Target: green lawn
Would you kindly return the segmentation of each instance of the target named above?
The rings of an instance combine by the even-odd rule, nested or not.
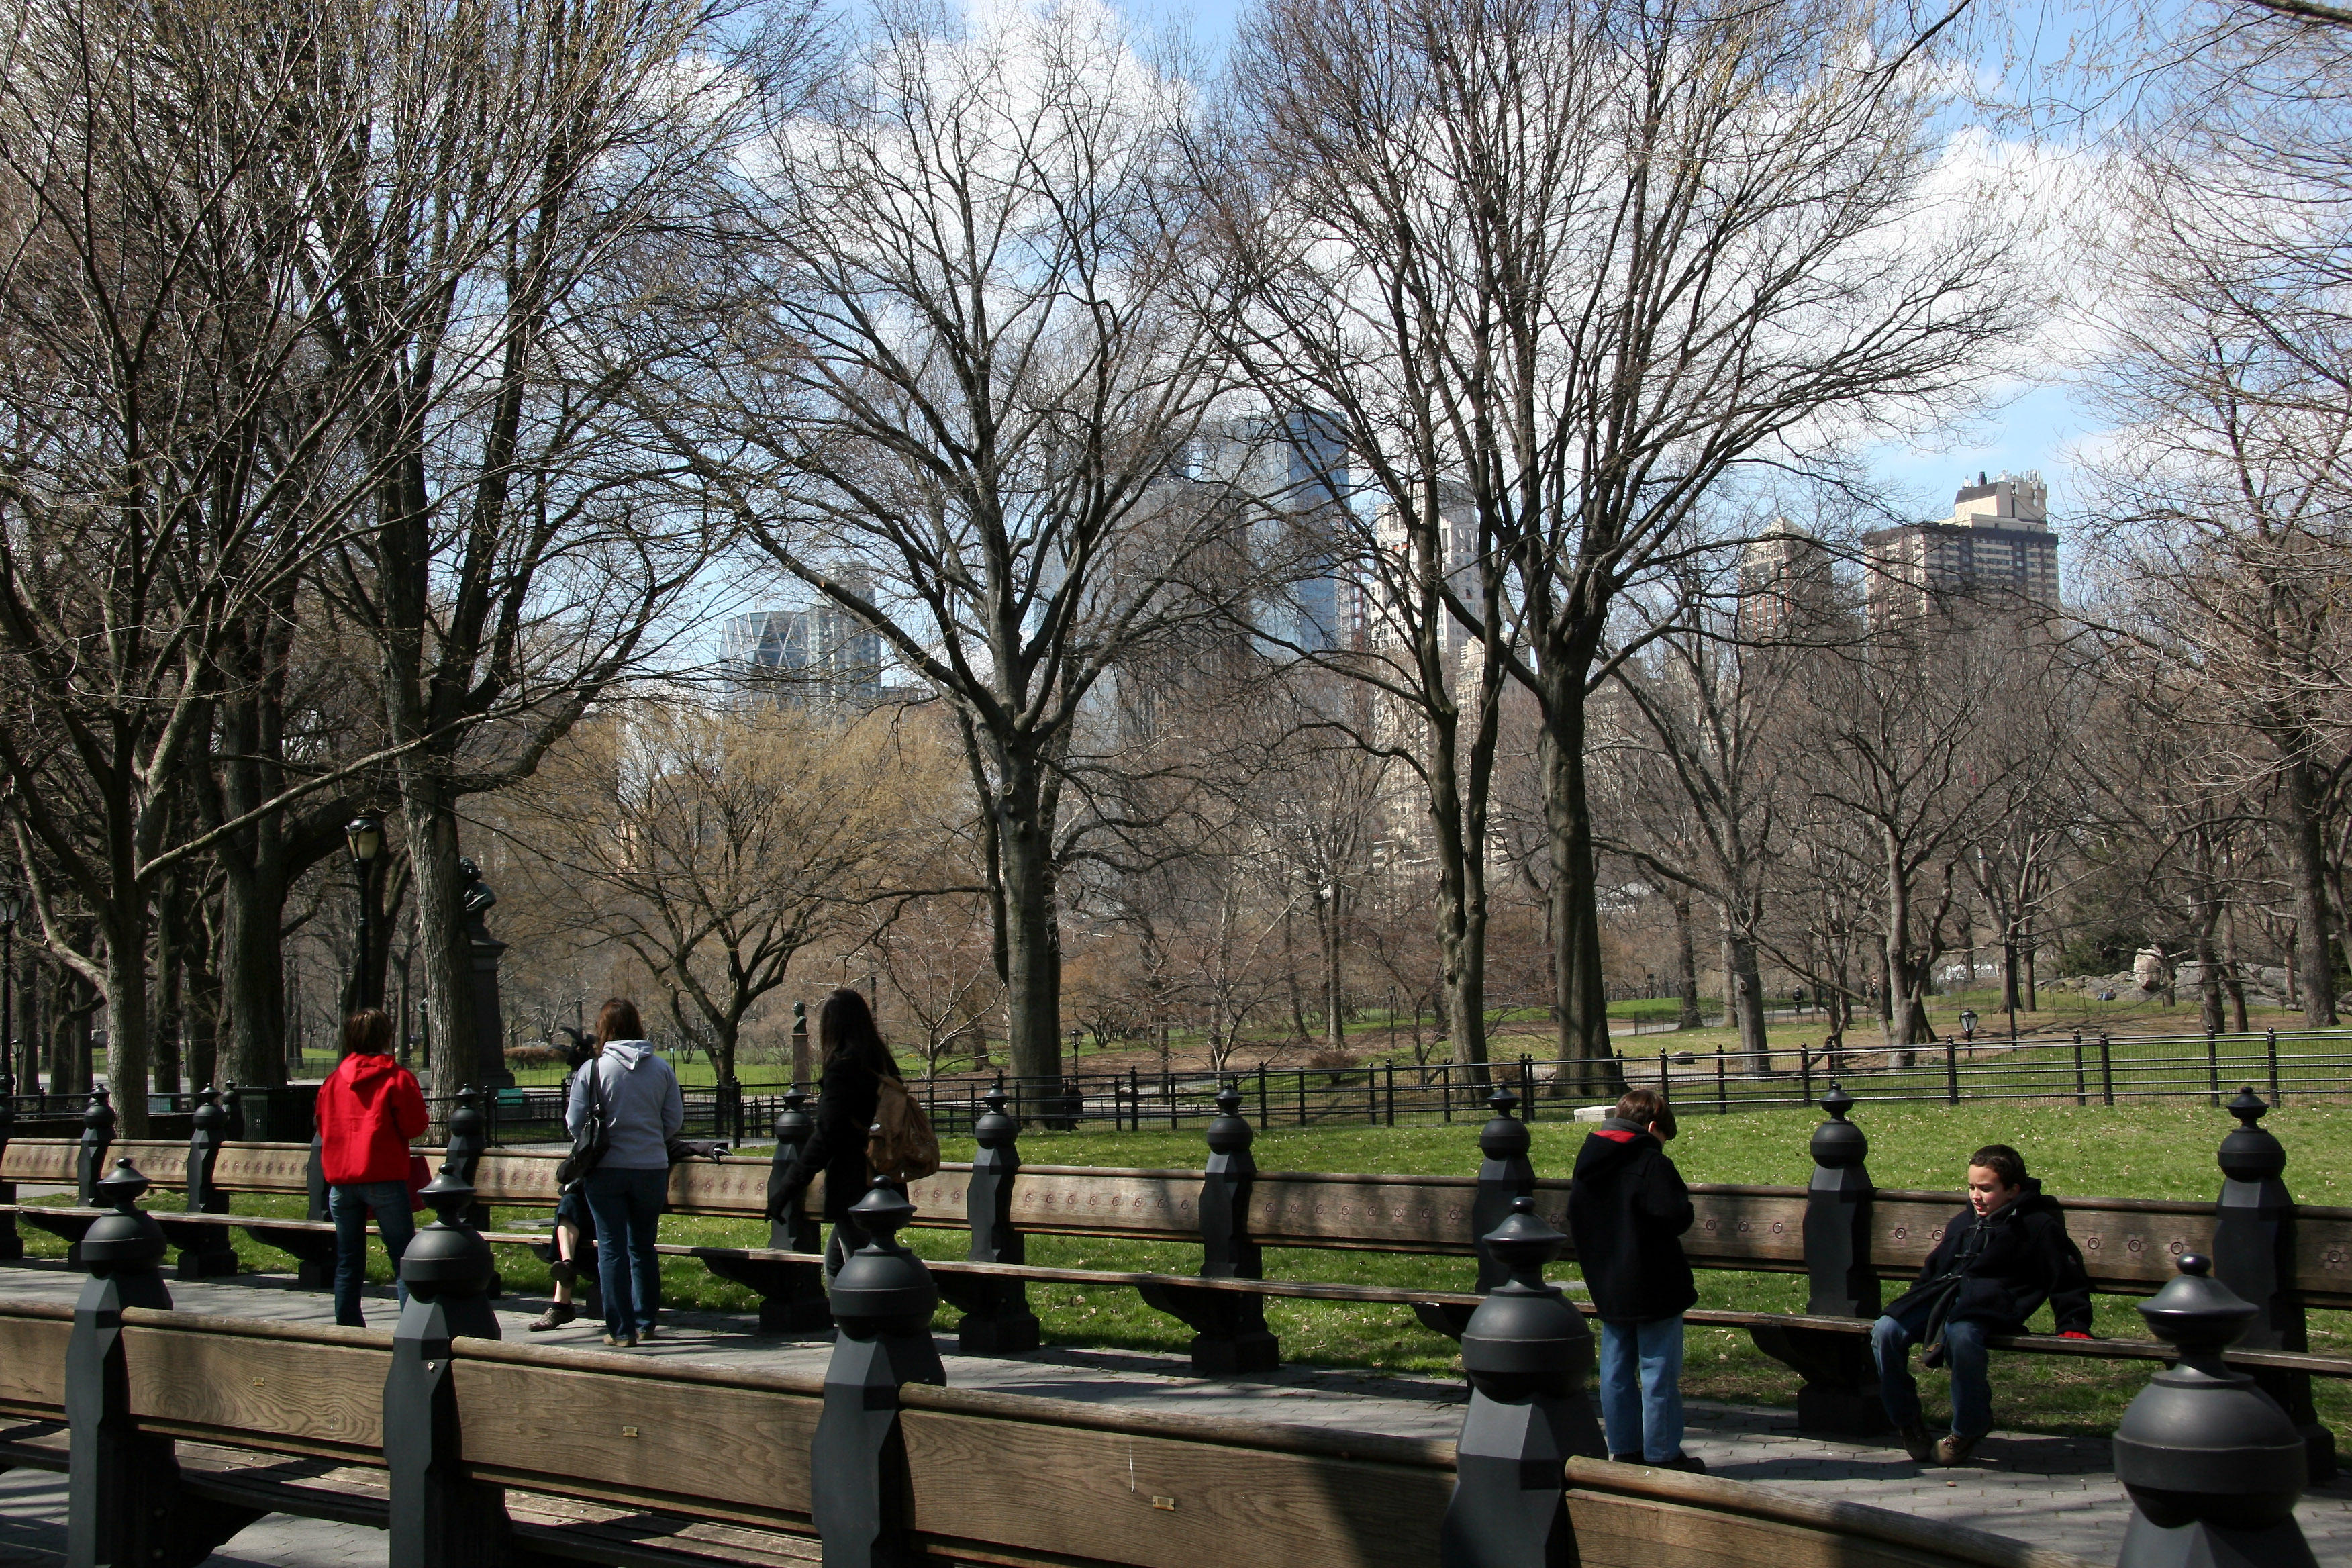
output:
[[[2219,1184],[2213,1152],[2231,1119],[2202,1106],[1877,1108],[1863,1105],[1854,1115],[1872,1138],[1870,1170],[1882,1187],[1951,1188],[1956,1205],[1966,1154],[1987,1141],[2014,1143],[2054,1192],[2208,1200]],[[1271,1301],[1266,1313],[1289,1361],[1454,1374],[1459,1368],[1454,1344],[1423,1330],[1401,1308]],[[1261,1169],[1472,1174],[1476,1168],[1475,1124],[1444,1127],[1270,1129],[1255,1144]],[[2148,1375],[2148,1364],[1996,1356],[1995,1384],[2003,1423],[2022,1429],[2105,1434]],[[1672,1152],[1690,1181],[1797,1184],[1811,1170],[1804,1145],[1818,1115],[1798,1110],[1763,1110],[1727,1118],[1688,1117]],[[1130,1290],[1035,1286],[1030,1293],[1049,1341],[1182,1353],[1190,1331],[1142,1306]],[[2352,1108],[2291,1107],[2268,1120],[2289,1151],[2288,1182],[2300,1200],[2319,1205],[2352,1205]],[[1685,1388],[1693,1397],[1788,1405],[1796,1378],[1732,1331],[1692,1329]],[[1020,1149],[1033,1163],[1195,1168],[1205,1152],[1199,1131],[1024,1133]],[[1469,1260],[1276,1248],[1265,1259],[1269,1277],[1463,1289],[1472,1283]],[[1060,1267],[1188,1271],[1199,1262],[1195,1246],[1042,1237],[1030,1239],[1030,1261]],[[1701,1306],[1794,1311],[1804,1304],[1801,1276],[1701,1272]],[[754,1298],[685,1259],[665,1262],[665,1300],[677,1305],[747,1312]],[[664,1222],[665,1239],[720,1245],[763,1245],[763,1225],[676,1216]],[[1535,1166],[1546,1177],[1566,1176],[1585,1128],[1538,1120],[1533,1128]],[[549,1289],[545,1268],[520,1249],[500,1249],[500,1268],[510,1290],[535,1297]],[[2146,1337],[2131,1300],[2098,1298],[2096,1328],[2102,1335]],[[2314,1313],[2313,1348],[2352,1352],[2347,1314]],[[916,1250],[936,1258],[961,1256],[966,1237],[960,1229],[908,1232]],[[2325,1379],[2318,1389],[2323,1419],[2352,1428],[2352,1389]],[[239,1235],[236,1244],[247,1268],[291,1268],[291,1260]],[[299,1215],[300,1200],[238,1198],[238,1212]],[[501,1228],[545,1217],[544,1211],[499,1210]],[[28,1231],[28,1251],[58,1257],[63,1244]],[[946,1157],[969,1158],[971,1144],[950,1140]],[[178,1194],[156,1194],[153,1207],[178,1207]],[[938,1326],[950,1331],[956,1314],[943,1308]],[[372,1276],[389,1279],[380,1253]]]

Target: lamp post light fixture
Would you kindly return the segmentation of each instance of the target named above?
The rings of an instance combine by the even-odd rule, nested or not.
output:
[[[0,1099],[16,1093],[13,986],[13,932],[23,911],[22,895],[15,889],[0,890]]]
[[[365,1009],[370,1004],[370,968],[372,935],[370,901],[372,868],[383,850],[383,825],[379,817],[364,814],[346,825],[346,837],[354,869],[358,903],[358,931],[354,1001],[355,1009]]]
[[[1958,1015],[1963,1032],[1964,1039],[1972,1046],[1975,1033],[1979,1020],[1979,1015],[1971,1008],[1964,1007]]]

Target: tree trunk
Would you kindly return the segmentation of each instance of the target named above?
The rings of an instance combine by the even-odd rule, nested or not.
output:
[[[2299,760],[2289,766],[2284,792],[2304,1019],[2306,1028],[2334,1027],[2337,1022],[2333,971],[2333,954],[2326,887],[2326,865],[2317,810],[2315,784],[2308,763]]]
[[[105,1007],[108,1023],[108,1080],[118,1114],[120,1136],[128,1139],[144,1138],[148,1128],[149,1031],[152,1026],[147,970],[147,913],[142,902],[134,900],[117,909],[108,934],[105,959]]]
[[[255,869],[235,856],[224,856],[220,983],[228,1024],[227,1076],[244,1087],[270,1086],[286,1083],[284,998],[286,983],[282,951],[283,885],[273,869]]]
[[[442,1103],[435,1107],[437,1121],[446,1117],[460,1091],[470,1085],[476,1076],[471,949],[464,930],[457,823],[454,794],[431,763],[419,758],[402,769],[404,823],[409,846],[416,904],[417,936],[426,987],[433,1000],[428,1093]]]
[[[1545,784],[1545,807],[1552,882],[1555,994],[1560,1059],[1571,1063],[1577,1094],[1587,1099],[1615,1098],[1624,1092],[1624,1077],[1610,1041],[1601,966],[1592,825],[1586,784],[1581,677],[1573,677],[1573,689],[1548,704],[1539,751]]]
[[[1746,1058],[1740,1070],[1751,1074],[1769,1069],[1769,1045],[1765,1025],[1760,969],[1755,944],[1730,928],[1730,913],[1727,910],[1723,942],[1727,972],[1727,1001],[1738,1042],[1737,1048]]]
[[[2212,916],[2209,910],[2200,921],[2194,939],[2194,952],[2200,969],[2199,987],[2201,1028],[2219,1034],[2228,1026],[2223,1009],[2223,988],[2217,949],[2211,936]]]
[[[1035,758],[1000,752],[1001,778],[994,807],[1002,858],[1005,908],[1008,1051],[1015,1077],[1058,1080],[1063,1069],[1059,1008],[1060,966],[1052,823],[1046,806],[1047,795]]]
[[[1677,981],[1681,1004],[1675,1026],[1678,1031],[1702,1028],[1704,1021],[1700,1009],[1691,896],[1685,889],[1673,895],[1672,902],[1676,930]]]
[[[1335,883],[1329,898],[1318,908],[1318,931],[1324,971],[1325,1029],[1328,1047],[1336,1052],[1346,1048],[1346,1007],[1340,949],[1339,889]]]
[[[166,878],[164,891],[158,902],[154,948],[154,976],[158,993],[152,1069],[153,1092],[162,1095],[176,1095],[180,1089],[182,1045],[185,1035],[183,958],[185,948],[185,909],[180,894],[178,877]]]
[[[1886,885],[1883,951],[1884,1004],[1890,1065],[1904,1067],[1913,1066],[1915,1036],[1914,978],[1910,947],[1910,906],[1908,884],[1899,843],[1891,832],[1884,834]]]

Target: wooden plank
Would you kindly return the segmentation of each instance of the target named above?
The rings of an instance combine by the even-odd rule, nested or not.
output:
[[[1476,1195],[1475,1184],[1397,1183],[1349,1178],[1304,1177],[1286,1173],[1259,1176],[1253,1188],[1248,1217],[1253,1235],[1267,1245],[1313,1245],[1317,1243],[1374,1241],[1403,1250],[1452,1254],[1470,1253],[1471,1210]],[[1538,1212],[1556,1226],[1565,1222],[1565,1194],[1540,1195]]]
[[[1077,1174],[1024,1170],[1015,1181],[1011,1208],[1013,1224],[1038,1230],[1081,1234],[1192,1239],[1198,1237],[1198,1202],[1201,1178],[1197,1173],[1108,1171]]]
[[[1761,1262],[1801,1268],[1803,1258],[1802,1229],[1806,1199],[1801,1192],[1716,1189],[1694,1189],[1695,1222],[1683,1239],[1687,1256],[1696,1267],[1753,1267]]]
[[[14,1139],[0,1154],[0,1181],[14,1183],[71,1184],[75,1179],[75,1144],[68,1141]]]
[[[35,1318],[0,1312],[0,1404],[22,1415],[64,1409],[64,1368],[72,1326],[70,1316]]]
[[[224,1192],[240,1192],[307,1194],[310,1144],[243,1142],[225,1144],[215,1162],[214,1184]]]
[[[804,1519],[809,1508],[808,1454],[821,1406],[818,1397],[765,1387],[730,1386],[714,1378],[689,1382],[532,1362],[482,1359],[462,1345],[455,1371],[467,1468],[481,1478],[538,1490],[761,1522]]]
[[[1947,1555],[1777,1521],[1752,1518],[1687,1505],[1575,1490],[1569,1495],[1580,1568],[1655,1568],[1669,1563],[1675,1568],[1751,1568],[1765,1563],[1775,1568],[1952,1568],[1957,1560]]]
[[[1188,1568],[1229,1558],[1295,1568],[1423,1568],[1436,1558],[1438,1528],[1453,1479],[1444,1471],[927,1410],[908,1410],[904,1421],[918,1530],[933,1538],[1151,1568]]]
[[[381,1394],[389,1364],[389,1346],[307,1342],[285,1337],[233,1335],[203,1326],[163,1326],[156,1321],[165,1314],[145,1313],[141,1322],[125,1321],[124,1348],[133,1415],[162,1429],[228,1442],[257,1438],[299,1452],[382,1448]]]

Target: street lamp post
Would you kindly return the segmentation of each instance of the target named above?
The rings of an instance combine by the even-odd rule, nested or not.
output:
[[[354,818],[346,827],[347,844],[352,859],[358,900],[358,942],[355,975],[354,1010],[363,1010],[370,1005],[370,967],[372,937],[370,899],[373,865],[382,850],[383,833],[382,821],[370,814]]]
[[[16,1093],[13,990],[13,932],[22,911],[21,895],[14,889],[0,890],[0,1100]],[[37,1084],[29,1091],[37,1092]]]

